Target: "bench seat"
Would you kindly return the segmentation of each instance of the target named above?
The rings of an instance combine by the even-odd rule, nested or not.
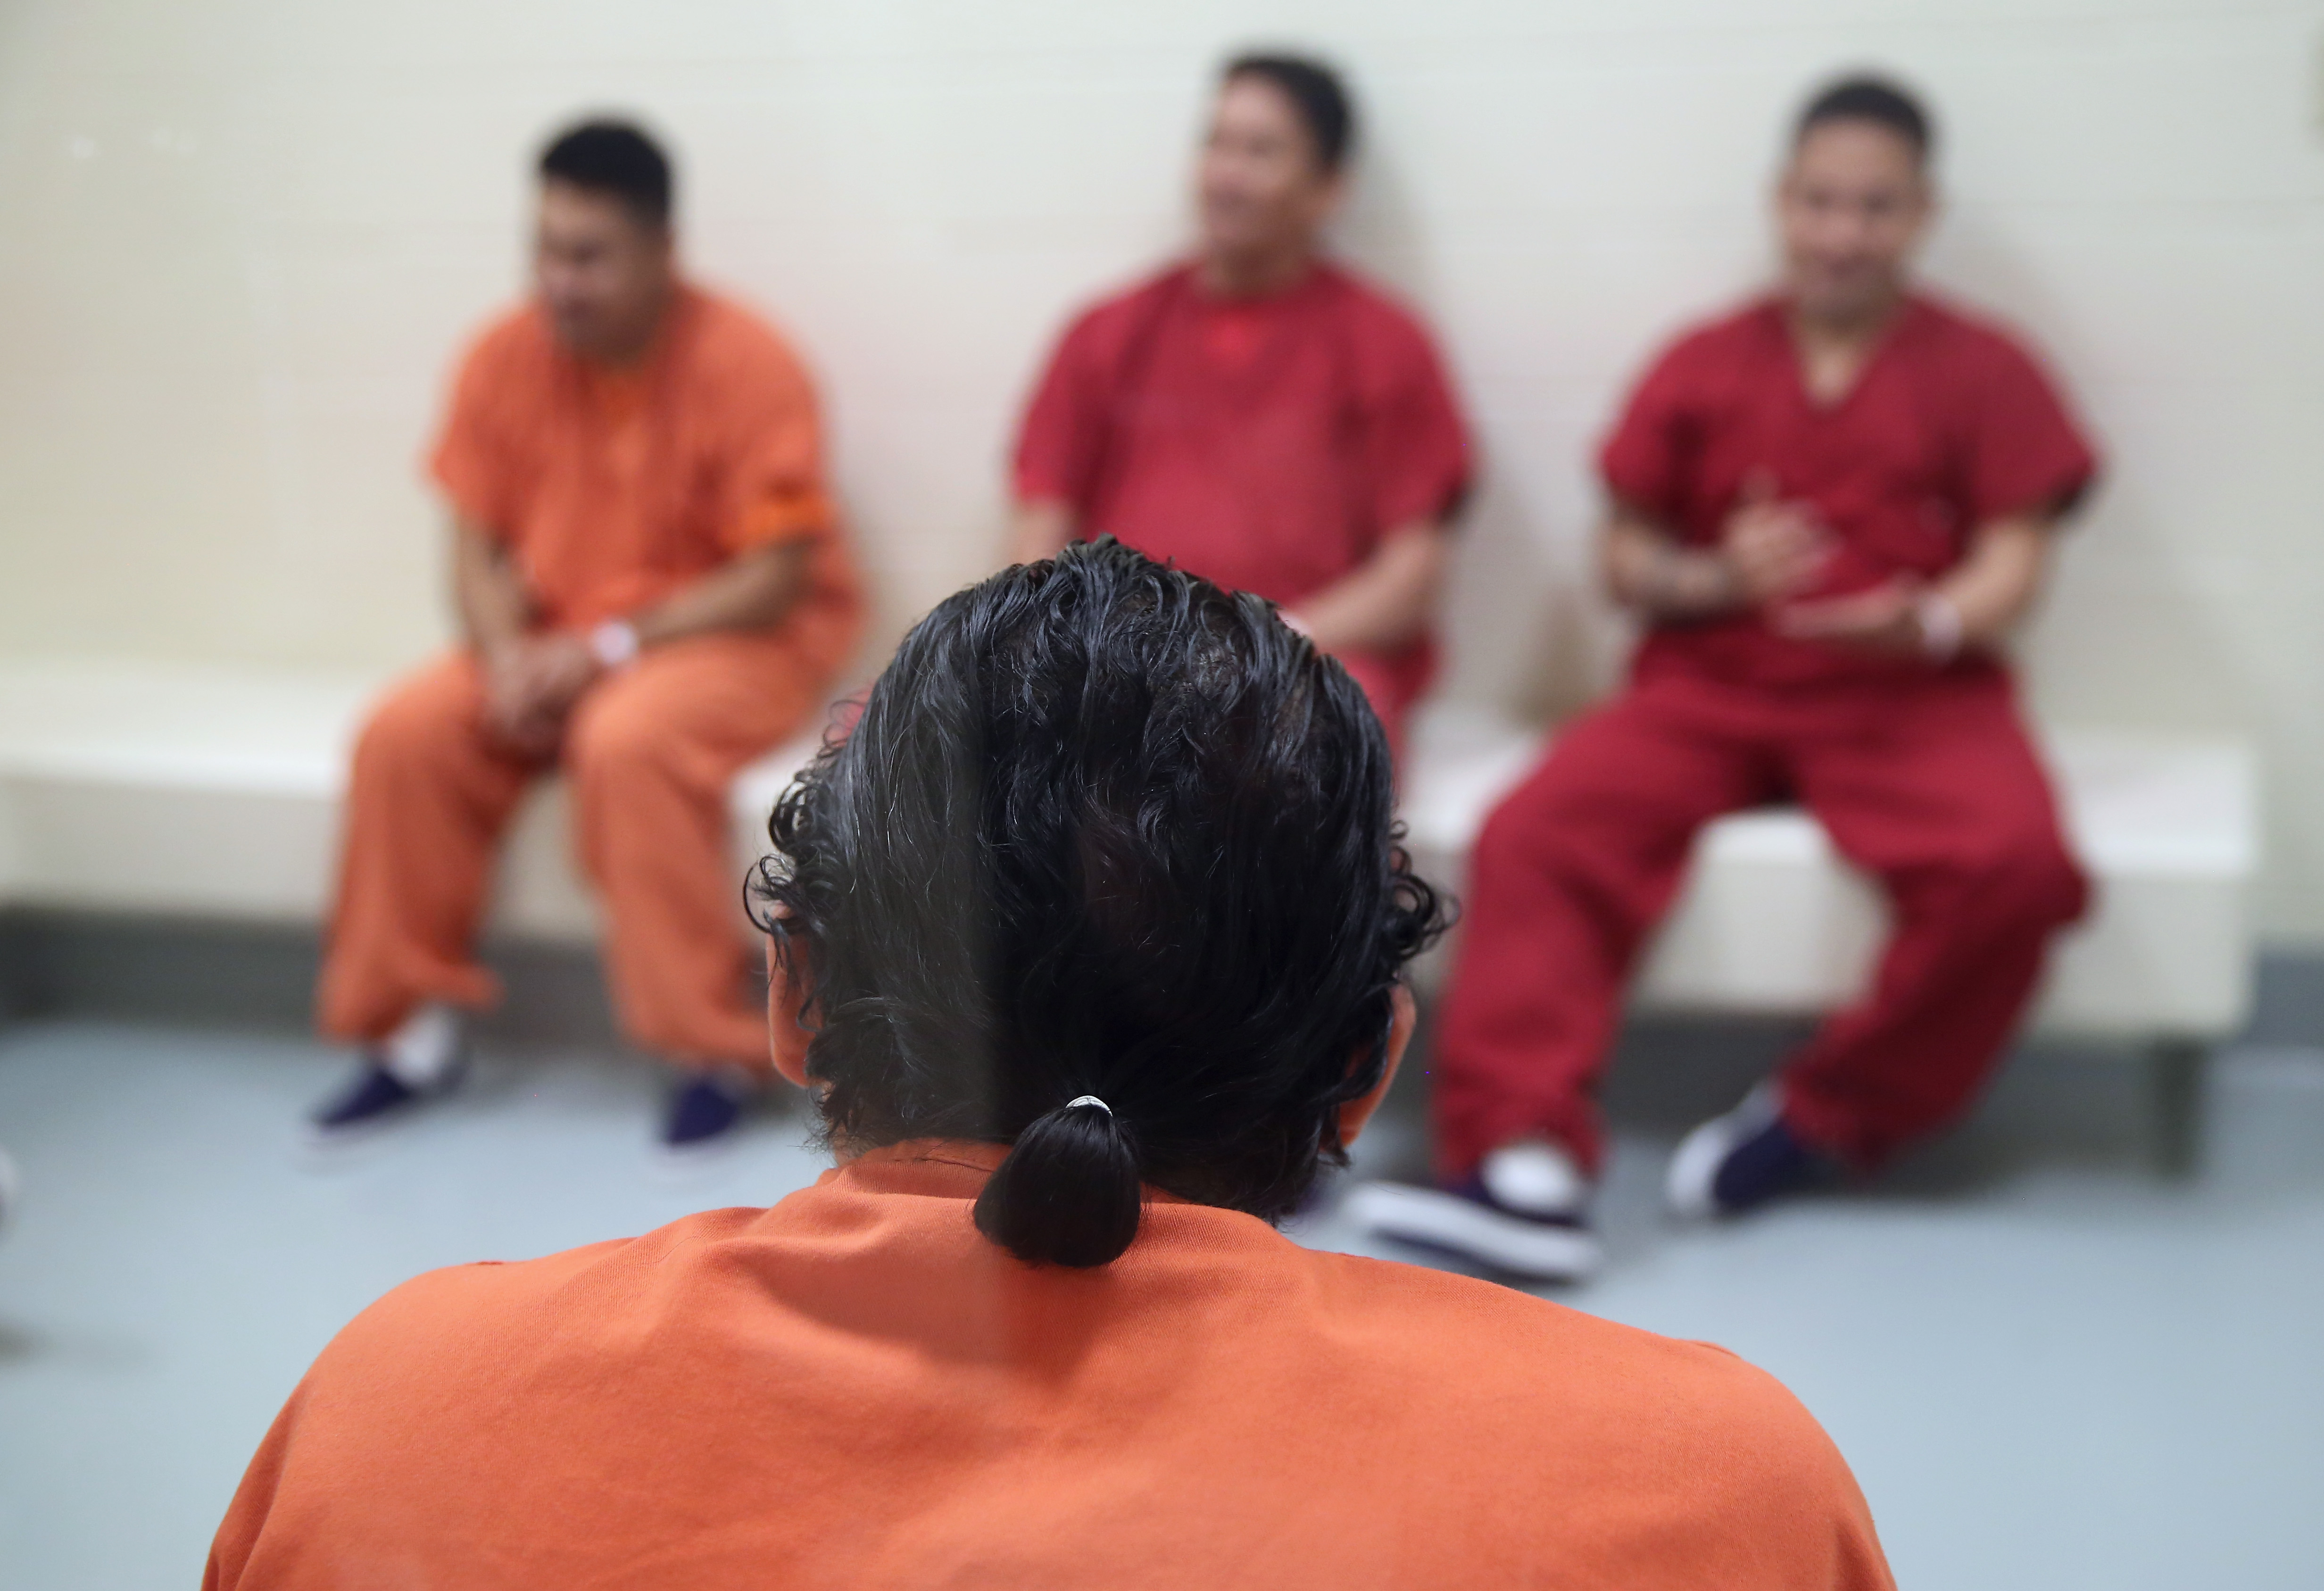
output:
[[[327,906],[350,746],[382,680],[113,661],[0,664],[0,903],[270,921],[318,922]],[[498,932],[574,941],[595,936],[597,909],[567,859],[562,783],[550,780],[536,789],[519,815],[502,861],[491,924]],[[756,855],[769,806],[820,742],[821,717],[814,728],[746,769],[734,786],[737,870]]]
[[[2038,1031],[2089,1037],[2215,1041],[2237,1031],[2250,1013],[2255,947],[2248,897],[2259,855],[2256,775],[2250,751],[2232,741],[2086,732],[2061,734],[2045,745],[2076,848],[2098,883],[2098,903],[2089,919],[2063,936],[2034,1019]],[[1680,898],[1653,948],[1634,999],[1642,1011],[1807,1015],[1843,1004],[1864,986],[1885,926],[1885,909],[1871,885],[1838,858],[1819,824],[1799,809],[1772,808],[1731,815],[1709,826],[1698,841]],[[1406,819],[1416,862],[1443,880],[1459,880],[1485,814],[1535,763],[1545,737],[1486,711],[1442,707],[1416,727]]]
[[[0,903],[315,922],[327,904],[349,744],[379,680],[119,661],[0,664]],[[2210,1041],[2236,1031],[2249,1012],[2254,944],[2247,897],[2258,856],[2255,777],[2250,752],[2232,742],[2076,733],[2050,745],[2077,846],[2100,884],[2098,910],[2063,940],[2036,1020],[2047,1031],[2115,1037]],[[1831,1008],[1861,987],[1883,925],[1877,896],[1834,856],[1820,828],[1797,809],[1762,809],[1720,819],[1702,837],[1683,896],[1654,949],[1637,1001],[1646,1010],[1793,1015]],[[1486,811],[1533,763],[1543,736],[1486,710],[1440,703],[1416,724],[1405,812],[1416,859],[1432,876],[1457,884]],[[595,932],[595,908],[567,860],[561,790],[552,780],[530,799],[504,856],[492,921],[510,934],[576,940]],[[734,790],[737,870],[760,850],[768,806],[820,741],[816,727],[746,770]]]

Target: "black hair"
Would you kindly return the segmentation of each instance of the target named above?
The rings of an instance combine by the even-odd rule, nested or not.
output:
[[[1222,86],[1245,77],[1261,79],[1279,89],[1290,99],[1312,138],[1318,168],[1327,174],[1342,171],[1351,153],[1356,129],[1353,106],[1340,76],[1331,68],[1312,59],[1284,53],[1251,52],[1235,57],[1222,69],[1220,79]]]
[[[1912,147],[1917,163],[1925,166],[1933,150],[1935,135],[1932,121],[1917,96],[1893,80],[1872,73],[1858,73],[1839,79],[1820,89],[1799,113],[1792,140],[1794,150],[1817,127],[1835,121],[1871,122],[1897,134]]]
[[[1012,1144],[975,1206],[979,1229],[1024,1261],[1090,1267],[1117,1257],[1139,1230],[1141,1181],[1190,1200],[1277,1220],[1296,1206],[1324,1161],[1343,1165],[1338,1112],[1380,1082],[1401,968],[1443,929],[1446,908],[1410,867],[1393,822],[1389,749],[1360,687],[1257,597],[1229,592],[1106,539],[1000,573],[939,605],[908,634],[844,735],[836,734],[773,810],[770,855],[752,878],[752,911],[807,1007],[807,1065],[829,1141],[850,1151],[930,1137]]]
[[[545,147],[537,164],[541,180],[559,180],[620,199],[639,222],[653,229],[668,226],[672,213],[674,183],[670,162],[658,143],[632,123],[603,118],[584,121],[562,132]]]

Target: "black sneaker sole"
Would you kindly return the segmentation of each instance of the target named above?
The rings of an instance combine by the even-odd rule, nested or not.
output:
[[[1588,1280],[1602,1265],[1603,1247],[1597,1236],[1586,1228],[1529,1220],[1501,1213],[1453,1194],[1397,1184],[1378,1182],[1361,1185],[1351,1192],[1344,1207],[1352,1219],[1370,1232],[1472,1261],[1500,1272],[1531,1281],[1572,1282]]]

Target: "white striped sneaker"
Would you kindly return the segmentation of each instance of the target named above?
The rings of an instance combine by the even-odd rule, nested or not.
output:
[[[1346,1207],[1351,1216],[1370,1233],[1448,1253],[1508,1275],[1536,1281],[1580,1281],[1595,1273],[1602,1261],[1602,1245],[1589,1226],[1586,1211],[1591,1185],[1567,1152],[1555,1145],[1531,1142],[1505,1146],[1488,1156],[1476,1175],[1451,1190],[1384,1182],[1365,1183],[1352,1192]]]

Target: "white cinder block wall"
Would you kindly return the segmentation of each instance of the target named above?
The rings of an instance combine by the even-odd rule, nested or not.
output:
[[[634,108],[666,132],[682,157],[687,247],[700,273],[773,310],[819,368],[835,422],[839,473],[881,602],[881,639],[992,560],[1012,412],[1063,313],[1172,245],[1209,69],[1230,46],[1278,41],[1317,47],[1351,69],[1369,126],[1346,252],[1400,286],[1440,327],[1476,415],[1487,466],[1454,597],[1452,690],[1559,711],[1602,683],[1618,640],[1585,580],[1590,448],[1622,382],[1674,324],[1748,287],[1765,266],[1762,198],[1784,116],[1821,74],[1858,61],[1892,66],[1927,87],[1943,120],[1950,209],[1929,264],[1934,279],[2033,328],[2079,393],[2115,465],[2027,648],[2039,710],[2072,725],[2249,732],[2266,753],[2273,859],[2264,918],[2279,942],[2324,938],[2324,6],[2213,0],[1328,0],[1155,3],[417,0],[383,8],[263,0],[14,0],[0,8],[0,655],[97,654],[388,671],[444,635],[436,523],[415,465],[455,345],[519,283],[529,158],[545,130],[580,107]]]

